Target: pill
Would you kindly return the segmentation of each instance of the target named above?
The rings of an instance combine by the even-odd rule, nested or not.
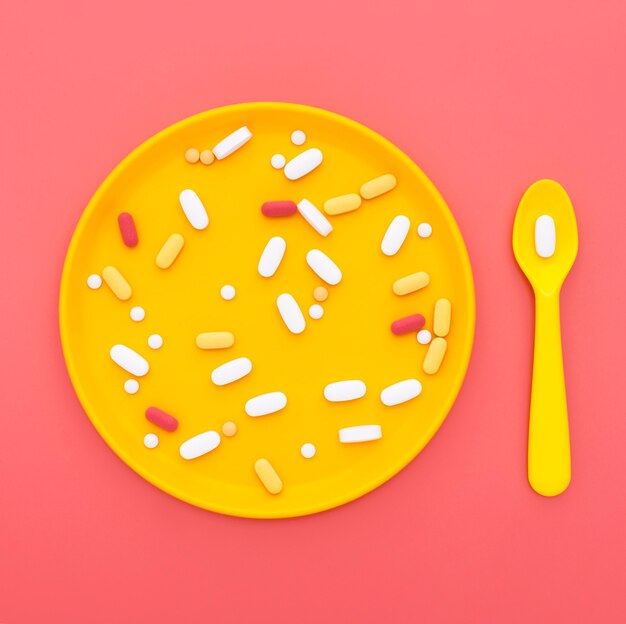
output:
[[[102,277],[111,290],[119,299],[124,301],[129,299],[132,294],[132,289],[126,280],[116,268],[112,266],[106,266],[102,272]]]
[[[309,307],[309,311],[308,312],[310,317],[315,320],[319,320],[323,316],[324,312],[324,308],[320,305],[318,304],[314,304]]]
[[[170,267],[176,259],[184,245],[184,239],[182,235],[175,233],[168,238],[161,248],[156,257],[156,263],[159,268],[166,269]]]
[[[209,218],[205,208],[198,195],[193,190],[187,189],[181,192],[179,196],[179,201],[185,215],[192,227],[198,230],[203,230],[209,225]]]
[[[274,154],[271,158],[271,166],[276,169],[281,169],[285,166],[286,160],[285,156],[281,154]]]
[[[425,318],[419,314],[414,314],[394,321],[391,325],[391,330],[394,335],[401,335],[410,332],[416,331],[425,325]]]
[[[328,200],[324,204],[324,211],[329,215],[338,215],[353,211],[359,208],[361,204],[361,197],[356,193],[339,196]]]
[[[121,236],[124,243],[127,247],[135,247],[138,242],[138,236],[135,224],[132,215],[126,212],[118,214],[118,224]]]
[[[283,170],[285,175],[288,179],[293,181],[299,179],[313,171],[322,163],[323,155],[319,149],[315,148],[311,148],[306,150],[287,162]]]
[[[271,392],[251,398],[245,403],[245,410],[247,415],[253,417],[263,416],[277,412],[284,408],[287,403],[287,396],[282,392]]]
[[[237,434],[238,429],[235,423],[231,421],[226,421],[222,426],[222,432],[224,436],[228,437],[232,437]]]
[[[413,274],[403,277],[395,281],[392,288],[394,293],[397,295],[404,295],[412,293],[423,288],[429,284],[430,279],[428,274],[424,272],[418,272]]]
[[[148,341],[148,346],[152,349],[160,349],[163,344],[163,338],[158,334],[153,334],[149,336]]]
[[[396,178],[391,174],[386,174],[368,181],[360,187],[360,195],[365,199],[371,199],[376,197],[393,189],[396,185]]]
[[[212,149],[213,153],[218,160],[222,160],[244,145],[251,139],[252,135],[249,129],[245,125],[232,133],[222,140]]]
[[[303,199],[297,205],[297,209],[304,219],[321,235],[325,237],[333,230],[332,226],[328,220],[317,207],[312,204],[309,200]]]
[[[421,383],[416,379],[407,379],[391,385],[383,389],[380,395],[381,402],[387,406],[394,406],[408,401],[416,397],[421,393],[422,387]]]
[[[417,231],[418,235],[422,238],[427,238],[431,236],[432,232],[432,226],[428,223],[420,223],[418,226]]]
[[[380,425],[361,425],[339,429],[339,439],[341,443],[356,443],[377,440],[382,438],[382,431]]]
[[[143,439],[144,444],[147,448],[152,449],[157,447],[159,443],[159,439],[157,435],[153,433],[149,433],[144,436],[144,441]]]
[[[102,278],[97,274],[91,274],[87,279],[87,283],[88,287],[95,290],[96,289],[100,288],[102,284]]]
[[[313,298],[317,301],[321,302],[325,301],[328,297],[328,289],[322,286],[319,286],[314,289],[313,294]]]
[[[445,339],[440,337],[436,337],[431,342],[423,363],[423,370],[428,374],[433,374],[437,372],[440,367],[447,348],[447,343]]]
[[[287,200],[281,201],[269,201],[262,204],[261,210],[262,214],[268,217],[280,217],[294,215],[297,211],[297,206],[295,202]]]
[[[136,352],[125,345],[117,344],[110,349],[110,356],[113,361],[124,370],[132,375],[139,377],[145,376],[149,370],[149,364],[143,357]]]
[[[449,300],[445,299],[440,299],[435,303],[433,322],[433,331],[436,336],[445,337],[449,333],[451,321],[451,304]]]
[[[535,221],[535,248],[538,255],[543,258],[549,258],[555,253],[556,237],[555,223],[552,217],[548,215],[542,215]]]
[[[429,344],[431,341],[432,337],[431,332],[425,329],[418,331],[416,338],[418,342],[419,343],[423,345]]]
[[[199,158],[201,162],[205,165],[209,165],[213,163],[215,159],[214,155],[212,151],[208,149],[206,149],[201,151],[199,157]]]
[[[167,431],[175,431],[178,427],[178,420],[173,416],[156,407],[150,407],[146,409],[145,414],[146,419],[153,423],[155,425]]]
[[[387,256],[392,256],[398,253],[406,238],[410,229],[410,220],[405,215],[397,215],[392,221],[388,227],[381,243],[381,251]]]
[[[231,285],[225,285],[220,289],[220,294],[223,299],[228,301],[233,299],[235,297],[236,293],[236,292],[235,288]]]
[[[299,146],[303,144],[306,140],[306,135],[303,131],[299,130],[295,130],[291,135],[291,140],[293,144]]]
[[[244,377],[250,373],[252,369],[252,362],[247,357],[241,357],[230,361],[216,368],[212,371],[211,378],[212,382],[218,386],[223,386],[238,380]]]
[[[255,471],[264,486],[270,494],[277,494],[282,491],[283,485],[278,475],[273,467],[267,459],[262,458],[255,461]]]
[[[308,252],[306,256],[307,265],[324,281],[330,285],[336,285],[342,280],[342,272],[334,262],[324,253],[316,248]]]
[[[360,380],[346,380],[342,381],[334,382],[325,386],[324,391],[324,397],[331,402],[340,402],[349,401],[361,398],[366,394],[366,384]]]
[[[290,332],[294,334],[299,334],[303,332],[306,326],[306,322],[303,314],[296,300],[291,294],[283,293],[277,297],[277,306],[281,317]]]
[[[125,381],[124,386],[124,390],[129,394],[133,395],[137,393],[139,389],[139,383],[134,379],[129,379]]]
[[[133,321],[138,322],[142,321],[145,317],[145,311],[142,307],[138,306],[134,306],[130,311],[130,317]]]
[[[195,148],[190,148],[186,150],[185,155],[185,159],[188,163],[193,164],[197,163],[200,157],[200,151]]]
[[[311,443],[306,443],[301,446],[300,452],[301,450],[301,454],[304,458],[309,459],[315,456],[316,452],[316,447]]]
[[[219,446],[221,439],[218,432],[211,430],[199,434],[189,439],[182,443],[179,450],[180,454],[184,459],[191,460],[207,454],[215,449]]]
[[[201,349],[222,349],[231,347],[235,341],[235,336],[230,332],[220,331],[218,332],[207,332],[198,334],[196,338],[196,345]]]
[[[286,242],[282,237],[276,236],[270,239],[266,245],[261,255],[258,265],[258,271],[260,275],[266,278],[273,276],[276,272],[283,258],[286,248]]]

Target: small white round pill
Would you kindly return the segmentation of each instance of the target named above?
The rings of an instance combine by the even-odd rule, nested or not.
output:
[[[316,320],[321,318],[324,314],[324,310],[322,306],[318,304],[314,304],[310,306],[309,311],[309,315],[311,318]]]
[[[148,341],[148,346],[153,349],[159,349],[163,344],[163,338],[158,334],[153,334],[149,336]]]
[[[274,154],[271,158],[271,166],[276,169],[281,169],[285,166],[286,162],[286,159],[284,155],[280,154]]]
[[[303,131],[299,130],[297,130],[292,133],[291,138],[292,143],[299,146],[303,144],[306,140],[306,135]]]
[[[227,300],[231,300],[235,297],[236,293],[236,292],[235,288],[231,285],[224,285],[221,289],[220,293],[223,299],[229,301]]]
[[[430,343],[432,338],[431,333],[429,330],[423,329],[424,330],[420,330],[417,334],[417,341],[421,344],[425,345]]]
[[[137,380],[133,379],[128,379],[124,384],[124,388],[127,393],[132,395],[137,393],[139,389],[139,384]]]
[[[309,459],[315,456],[316,452],[316,447],[311,443],[306,443],[302,445],[301,449],[301,453],[303,457]]]
[[[420,223],[418,226],[417,231],[418,235],[423,238],[427,238],[431,236],[432,232],[432,226],[428,223]]]
[[[102,284],[102,278],[97,274],[91,274],[87,279],[87,284],[89,288],[94,289],[99,289]]]
[[[138,306],[134,306],[130,311],[130,318],[134,321],[138,322],[142,321],[145,317],[145,311],[142,307]]]
[[[152,449],[159,445],[159,439],[157,435],[153,433],[149,433],[145,435],[144,440],[144,444],[147,448]]]

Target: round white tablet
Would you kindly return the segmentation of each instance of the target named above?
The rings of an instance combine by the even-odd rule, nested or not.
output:
[[[417,231],[418,235],[423,238],[427,238],[431,236],[432,232],[432,226],[428,223],[420,223],[418,226]]]
[[[159,349],[163,344],[163,338],[158,334],[153,334],[149,336],[148,341],[148,346],[153,349]]]
[[[159,439],[157,435],[153,433],[149,433],[145,435],[144,440],[144,444],[147,448],[152,449],[159,445]]]
[[[99,289],[102,284],[102,278],[97,274],[91,274],[87,279],[87,284],[89,288],[94,289]]]
[[[286,162],[286,159],[284,155],[280,154],[274,154],[271,158],[271,166],[276,169],[281,169],[285,166]]]
[[[292,143],[299,146],[303,144],[306,140],[306,135],[303,131],[299,130],[297,130],[292,133],[291,138]]]
[[[223,299],[226,300],[231,300],[235,297],[236,293],[236,292],[235,288],[231,285],[224,285],[221,289],[220,293]]]
[[[130,311],[130,318],[134,321],[138,322],[142,321],[145,317],[145,311],[142,307],[138,306],[134,306]]]
[[[432,338],[431,333],[430,331],[423,329],[424,330],[420,330],[417,334],[417,341],[421,344],[425,345],[430,343]]]
[[[318,304],[314,304],[310,306],[309,311],[309,315],[311,318],[316,320],[321,318],[324,314],[324,310],[322,306]]]
[[[124,386],[125,391],[129,394],[135,394],[138,392],[139,388],[139,384],[137,380],[133,379],[127,379],[129,380],[125,381]]]
[[[315,456],[316,452],[316,447],[311,443],[306,443],[302,445],[301,449],[301,453],[303,457],[309,459]]]

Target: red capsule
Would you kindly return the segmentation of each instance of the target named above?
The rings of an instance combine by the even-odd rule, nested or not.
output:
[[[271,202],[266,202],[262,205],[261,210],[263,214],[268,217],[280,217],[294,215],[297,211],[297,206],[295,202],[291,201],[269,201]]]
[[[132,215],[125,212],[118,215],[118,223],[120,231],[124,244],[129,247],[135,247],[138,242],[138,235]]]
[[[147,419],[154,424],[168,431],[175,431],[178,426],[178,422],[176,418],[155,407],[148,407],[145,413]]]
[[[396,335],[400,335],[421,329],[425,323],[425,318],[419,314],[414,314],[394,321],[391,325],[391,331]]]

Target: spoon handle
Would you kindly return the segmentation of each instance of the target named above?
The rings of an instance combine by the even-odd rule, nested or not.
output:
[[[535,337],[528,448],[528,475],[529,483],[536,492],[545,496],[554,496],[560,494],[568,487],[571,477],[570,442],[561,342],[559,300],[559,290],[549,294],[540,291],[535,293]]]

